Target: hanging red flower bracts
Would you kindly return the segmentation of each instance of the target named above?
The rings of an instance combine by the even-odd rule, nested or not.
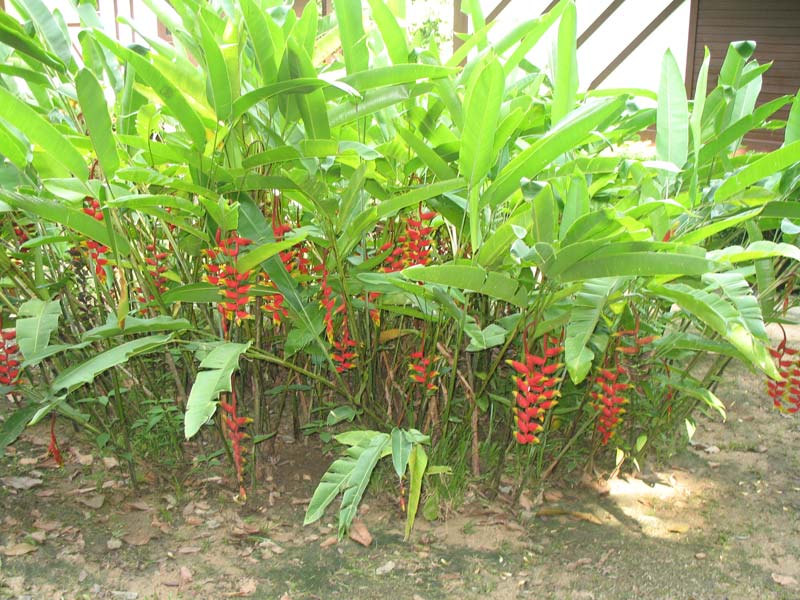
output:
[[[510,360],[506,362],[513,367],[517,374],[513,379],[516,385],[514,415],[516,430],[515,437],[520,444],[537,444],[539,440],[536,434],[541,431],[546,412],[557,405],[560,392],[557,388],[562,378],[554,376],[563,368],[563,363],[553,361],[564,351],[557,338],[550,336],[544,336],[542,355],[536,355],[526,351],[523,361]]]

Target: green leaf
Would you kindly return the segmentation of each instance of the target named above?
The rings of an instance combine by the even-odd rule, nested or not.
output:
[[[200,370],[191,389],[187,404],[184,426],[185,439],[191,439],[199,430],[215,413],[219,394],[223,392],[230,392],[232,388],[232,374],[238,367],[240,356],[250,347],[251,342],[244,344],[227,342],[216,346],[201,362],[199,366]]]
[[[244,22],[254,49],[254,55],[259,67],[264,84],[274,82],[278,72],[278,62],[280,53],[276,52],[276,41],[274,33],[280,33],[270,29],[271,18],[262,8],[257,0],[240,0],[240,5]]]
[[[718,202],[724,201],[753,184],[765,178],[800,162],[800,139],[777,150],[767,154],[751,163],[726,180],[716,191],[713,199]]]
[[[0,42],[9,46],[15,49],[19,52],[46,66],[53,68],[63,74],[66,70],[63,61],[55,55],[49,52],[42,47],[37,39],[27,35],[18,22],[5,11],[0,11]]]
[[[120,165],[119,157],[112,129],[112,125],[102,88],[93,74],[85,68],[80,70],[75,80],[78,99],[85,118],[89,136],[100,164],[107,178],[111,179]]]
[[[417,266],[408,268],[402,271],[403,276],[411,280],[448,286],[453,288],[476,292],[522,307],[527,306],[527,293],[520,285],[518,280],[503,272],[495,271],[488,271],[479,266],[446,264],[429,266]]]
[[[408,144],[410,148],[425,164],[436,176],[440,180],[447,180],[456,178],[456,174],[450,167],[446,161],[427,143],[420,136],[397,124],[396,129],[397,134]]]
[[[489,205],[495,207],[504,201],[519,189],[522,178],[533,179],[554,160],[565,153],[583,144],[595,129],[621,112],[625,104],[625,97],[618,98],[590,100],[569,114],[547,133],[534,142],[505,166],[481,198],[481,206]]]
[[[621,281],[612,277],[611,279],[592,279],[585,282],[573,300],[569,321],[567,325],[564,345],[565,353],[565,362],[572,381],[577,384],[584,380],[591,368],[594,355],[588,345],[610,296],[617,290]]]
[[[218,302],[220,298],[219,293],[219,288],[208,283],[200,282],[199,283],[189,284],[172,288],[161,295],[162,301],[168,306],[176,302],[211,303]]]
[[[255,89],[239,97],[233,102],[232,113],[232,119],[235,121],[251,108],[261,102],[265,102],[273,98],[287,94],[304,94],[313,92],[331,85],[330,83],[317,78],[307,77],[302,77],[286,81],[282,81]]]
[[[150,62],[132,50],[124,47],[100,31],[95,30],[94,35],[98,42],[105,46],[121,60],[126,61],[132,66],[136,73],[159,97],[170,110],[175,118],[182,124],[196,146],[201,149],[205,147],[206,137],[206,128],[196,111],[192,108],[183,93]]]
[[[465,331],[470,338],[470,342],[466,349],[469,352],[482,351],[486,349],[499,346],[505,342],[508,331],[502,327],[496,324],[491,324],[481,330],[477,325],[468,324],[465,328]]]
[[[249,271],[268,259],[296,245],[306,239],[307,235],[305,232],[301,234],[295,235],[288,239],[277,242],[268,243],[256,246],[251,249],[238,260],[237,266],[240,272]]]
[[[219,120],[226,120],[231,116],[232,108],[233,92],[224,56],[219,43],[215,38],[204,18],[205,14],[199,13],[197,20],[201,35],[199,40],[201,44],[206,64],[206,94]]]
[[[342,494],[342,500],[339,515],[338,535],[340,539],[346,535],[355,516],[363,494],[370,480],[373,470],[377,463],[384,454],[385,449],[389,446],[389,435],[381,433],[373,438],[360,454],[354,465]]]
[[[46,120],[30,107],[10,93],[7,89],[0,87],[0,116],[24,132],[27,138],[40,147],[49,159],[59,164],[83,181],[87,180],[89,173],[82,155],[50,122]]]
[[[29,360],[35,355],[44,350],[49,344],[51,334],[58,328],[58,322],[61,315],[61,309],[59,301],[45,301],[37,299],[31,299],[22,304],[19,309],[16,324],[16,338],[20,351],[25,359]]]
[[[554,79],[553,98],[551,108],[551,121],[554,126],[571,111],[575,106],[578,84],[577,45],[576,37],[577,25],[577,11],[574,3],[570,2],[566,5],[559,24],[554,70]]]
[[[466,180],[469,189],[474,189],[486,175],[496,159],[494,152],[494,140],[504,93],[504,75],[502,67],[496,57],[490,56],[481,68],[475,70],[468,83],[464,103],[464,124],[460,149],[459,160],[462,174]],[[477,214],[471,214],[471,218],[477,218]]]
[[[349,484],[359,460],[366,450],[374,444],[382,446],[386,446],[389,440],[388,434],[372,431],[358,430],[335,436],[338,441],[348,446],[344,456],[333,462],[322,478],[311,499],[304,518],[304,526],[319,520],[323,515],[326,508]]]
[[[92,357],[86,361],[63,370],[51,384],[50,389],[54,397],[65,393],[67,394],[82,386],[93,381],[96,376],[105,371],[128,361],[131,357],[149,353],[162,347],[171,341],[172,335],[157,335],[136,339],[122,344]]]
[[[653,293],[673,302],[697,318],[729,342],[753,365],[775,380],[780,378],[768,351],[762,342],[754,338],[740,315],[731,304],[719,295],[706,289],[697,289],[684,284],[677,283],[662,285],[653,283],[648,286]]]
[[[676,276],[691,275],[701,275],[714,269],[714,263],[706,258],[677,252],[671,253],[649,252],[628,252],[610,253],[614,250],[608,246],[591,255],[586,257],[570,267],[563,270],[558,276],[558,280],[564,282],[600,277],[634,276],[638,277],[662,275]]]
[[[367,38],[363,24],[361,0],[333,0],[334,8],[339,29],[347,73],[351,74],[367,70],[369,66],[369,55],[366,42]]]
[[[66,30],[59,26],[51,6],[46,6],[42,0],[13,0],[20,13],[28,15],[40,31],[42,36],[53,51],[59,58],[62,63],[68,65],[73,61],[70,46],[70,41]]]
[[[415,519],[419,505],[423,477],[427,468],[428,458],[423,446],[420,444],[415,444],[409,458],[409,496],[407,508],[407,515],[404,540],[408,541]]]
[[[129,314],[125,319],[124,328],[120,328],[116,315],[109,313],[106,324],[88,330],[81,337],[82,342],[90,342],[125,335],[137,335],[145,333],[152,333],[166,331],[184,331],[191,328],[191,323],[185,319],[177,319],[167,315],[161,315],[149,318],[140,318]]]
[[[395,427],[391,433],[392,457],[392,461],[396,474],[401,479],[405,474],[412,448],[412,443],[401,429]]]
[[[0,199],[16,209],[24,210],[45,220],[58,223],[104,245],[115,248],[121,256],[126,256],[130,250],[129,242],[122,236],[116,236],[113,243],[109,236],[109,230],[104,224],[85,214],[79,209],[70,207],[51,200],[39,198],[8,191],[0,187]]]
[[[679,67],[669,48],[663,57],[657,114],[657,122],[656,143],[658,160],[670,162],[681,168],[685,164],[688,157],[689,125],[688,105],[684,81]]]
[[[21,434],[24,430],[28,422],[38,410],[38,405],[32,404],[23,408],[19,408],[7,417],[0,427],[0,457],[4,448],[13,443]]]
[[[407,63],[409,59],[409,50],[406,41],[406,32],[400,27],[391,10],[383,0],[368,0],[373,18],[380,32],[391,61],[395,65]]]
[[[800,91],[794,97],[787,121],[785,132],[784,147],[793,143],[793,142],[800,141]]]

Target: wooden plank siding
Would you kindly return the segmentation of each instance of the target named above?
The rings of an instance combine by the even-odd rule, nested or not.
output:
[[[705,45],[709,48],[711,55],[709,74],[709,87],[715,84],[730,41],[753,40],[757,43],[755,57],[761,64],[772,61],[773,65],[763,76],[762,91],[757,104],[764,103],[783,95],[796,94],[800,85],[800,0],[692,0],[692,21],[690,25],[687,59],[687,88],[693,96],[697,76],[703,59]],[[751,148],[761,150],[773,150],[783,142],[783,132],[756,131],[745,139],[745,144]],[[772,119],[787,119],[789,106],[774,115]]]

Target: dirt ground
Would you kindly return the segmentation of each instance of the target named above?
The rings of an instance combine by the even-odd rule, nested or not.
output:
[[[199,472],[183,486],[151,486],[134,494],[124,482],[124,469],[114,461],[93,455],[64,429],[65,468],[59,470],[46,455],[48,436],[44,428],[27,431],[0,463],[0,598],[107,598],[124,600],[243,597],[288,600],[313,599],[360,599],[427,600],[453,598],[652,599],[800,599],[800,419],[785,417],[771,408],[761,378],[733,365],[718,393],[729,409],[727,424],[701,418],[692,446],[659,468],[609,482],[607,489],[548,489],[540,503],[512,508],[504,497],[489,503],[476,494],[455,516],[431,524],[420,518],[409,543],[402,541],[403,516],[385,494],[368,491],[359,519],[374,538],[367,548],[348,539],[336,543],[335,515],[330,511],[322,523],[302,528],[302,515],[315,483],[331,460],[312,446],[281,441],[278,462],[267,466],[265,479],[245,506],[233,502],[230,483],[213,471]]]

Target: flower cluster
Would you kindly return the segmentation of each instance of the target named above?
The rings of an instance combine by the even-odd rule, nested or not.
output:
[[[17,239],[18,246],[21,246],[27,242],[30,238],[31,230],[33,226],[31,225],[27,225],[25,226],[15,223],[13,227],[13,232]],[[21,248],[21,252],[27,252],[30,248]]]
[[[230,403],[220,400],[219,405],[224,414],[224,422],[231,444],[234,465],[240,490],[239,496],[242,501],[246,500],[246,492],[244,486],[244,462],[242,441],[250,436],[242,429],[252,421],[249,417],[238,417],[236,392],[232,390]]]
[[[105,281],[106,277],[105,267],[109,261],[103,256],[110,251],[108,247],[93,240],[88,240],[84,243],[89,251],[90,257],[94,263],[95,267],[95,273],[101,281]],[[101,222],[105,219],[99,202],[95,198],[86,197],[84,200],[85,204],[83,210],[84,213]]]
[[[408,216],[405,221],[406,227],[404,235],[399,236],[395,242],[388,242],[379,248],[382,253],[392,249],[391,253],[385,258],[384,272],[393,272],[402,270],[408,267],[419,265],[427,265],[430,261],[432,241],[430,235],[433,230],[430,224],[437,214],[432,211],[423,211],[420,207],[417,219]]]
[[[19,348],[16,342],[16,333],[14,328],[2,329],[2,321],[0,318],[0,385],[13,386],[18,382],[20,361],[19,360]]]
[[[409,365],[410,377],[411,381],[422,386],[425,394],[435,391],[437,387],[433,380],[440,374],[434,368],[431,359],[425,356],[424,351],[420,350],[409,354],[412,361]]]
[[[611,362],[604,368],[600,368],[594,378],[590,395],[593,400],[592,404],[598,415],[596,429],[600,436],[602,445],[606,445],[613,435],[620,422],[626,410],[621,407],[629,401],[621,394],[632,387],[630,381],[637,372],[636,366],[636,360],[642,351],[643,347],[653,342],[656,338],[652,336],[640,337],[639,319],[637,314],[635,328],[628,330],[621,330],[614,333],[613,337],[619,340],[610,354]]]
[[[314,270],[321,273],[320,284],[321,299],[320,304],[325,310],[325,314],[323,318],[325,324],[326,336],[332,344],[334,340],[334,315],[344,310],[344,305],[337,306],[336,298],[333,294],[333,290],[328,281],[329,272],[324,263],[315,267]]]
[[[784,332],[784,338],[775,349],[770,349],[771,356],[778,362],[778,371],[782,378],[781,382],[767,379],[767,387],[768,393],[773,402],[774,407],[782,412],[792,414],[800,411],[800,354],[798,350],[787,346],[787,340]]]
[[[631,386],[627,383],[622,381],[623,377],[627,376],[627,371],[623,365],[616,365],[613,370],[603,368],[598,371],[592,383],[593,389],[590,393],[595,408],[598,412],[598,418],[596,428],[601,437],[601,444],[606,445],[613,434],[615,428],[621,420],[621,415],[626,411],[621,407],[629,401],[620,394]]]
[[[562,378],[554,376],[563,367],[563,363],[552,361],[563,352],[563,347],[559,345],[559,339],[545,335],[542,354],[538,355],[525,351],[524,361],[511,360],[507,361],[518,374],[513,379],[518,388],[515,393],[516,405],[514,409],[517,441],[521,444],[534,444],[540,442],[536,434],[541,430],[546,412],[557,404],[560,393],[557,387]]]
[[[159,294],[164,293],[167,289],[167,280],[164,274],[168,269],[165,261],[168,256],[168,252],[162,250],[155,244],[149,244],[146,246],[147,254],[145,257],[145,262],[148,266],[147,270],[153,281],[153,284]],[[155,299],[153,294],[146,294],[141,288],[138,298],[140,303],[145,304]]]
[[[222,299],[217,306],[224,319],[240,321],[251,317],[245,307],[253,300],[249,292],[252,286],[250,279],[252,272],[248,270],[241,273],[236,264],[241,249],[251,244],[251,240],[238,236],[234,231],[227,237],[222,239],[220,229],[216,235],[216,247],[212,249],[207,249],[203,251],[211,262],[204,265],[207,271],[206,280],[219,288],[219,293]]]
[[[336,372],[341,373],[355,367],[354,359],[358,356],[354,349],[356,346],[356,341],[351,338],[346,316],[343,320],[341,328],[343,332],[341,339],[332,342],[335,351],[331,353],[331,358],[335,364]]]
[[[284,266],[289,273],[297,272],[302,275],[309,275],[310,271],[310,262],[306,245],[302,243],[280,253],[279,255]],[[290,233],[293,229],[292,225],[287,223],[281,224],[273,224],[273,233],[276,241],[282,241],[287,233]]]

